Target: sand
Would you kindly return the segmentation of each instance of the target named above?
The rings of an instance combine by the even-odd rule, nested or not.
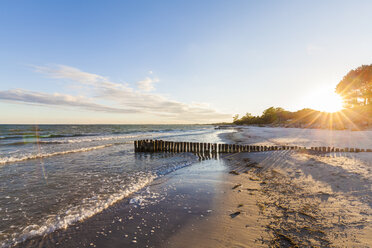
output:
[[[222,156],[229,171],[224,177],[224,182],[220,184],[220,194],[216,195],[214,203],[216,210],[209,220],[192,224],[193,230],[186,226],[183,230],[172,237],[172,247],[372,247],[372,204],[371,177],[372,153],[332,153],[326,154],[308,153],[288,151],[270,151],[258,153],[244,153]],[[230,143],[273,145],[330,146],[372,148],[372,132],[368,131],[357,132],[320,130],[273,128],[240,128],[237,132],[223,136]]]

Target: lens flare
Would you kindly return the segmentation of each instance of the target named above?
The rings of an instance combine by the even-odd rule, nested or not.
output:
[[[321,89],[319,90],[314,92],[308,95],[308,96],[305,100],[305,101],[304,105],[309,108],[320,111],[332,113],[339,111],[343,109],[343,101],[342,97],[335,93],[333,89]]]

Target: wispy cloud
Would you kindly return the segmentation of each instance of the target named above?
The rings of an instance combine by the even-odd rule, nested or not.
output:
[[[154,84],[155,83],[159,81],[158,79],[153,79],[148,77],[143,80],[137,82],[137,85],[140,90],[147,92],[153,91],[155,89]]]
[[[137,82],[138,90],[123,84],[112,82],[106,77],[95,74],[82,71],[76,68],[63,65],[55,65],[53,66],[34,66],[35,71],[42,73],[51,78],[64,79],[84,85],[90,89],[90,92],[94,92],[94,97],[66,95],[56,93],[52,94],[39,92],[34,92],[20,89],[14,90],[0,91],[0,99],[10,101],[40,104],[46,105],[75,107],[87,109],[93,111],[102,111],[112,113],[124,113],[128,114],[135,113],[153,115],[172,120],[191,122],[211,122],[224,120],[232,118],[230,114],[221,113],[211,108],[206,104],[193,103],[189,104],[169,99],[169,98],[158,94],[150,93],[154,88],[153,84],[160,80],[148,77],[141,81]],[[96,102],[103,101],[108,104],[103,105]]]
[[[35,104],[61,106],[78,107],[94,111],[99,111],[115,113],[136,113],[136,111],[128,109],[120,108],[115,108],[99,104],[94,103],[90,99],[83,96],[75,96],[67,95],[56,93],[52,94],[39,92],[35,92],[21,89],[11,89],[13,90],[0,91],[0,99],[4,100]]]

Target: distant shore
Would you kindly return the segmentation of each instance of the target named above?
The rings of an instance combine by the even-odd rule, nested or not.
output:
[[[326,125],[315,125],[295,124],[249,124],[239,125],[231,123],[232,124],[220,124],[222,125],[216,124],[215,127],[217,129],[227,129],[231,128],[248,127],[269,127],[286,128],[290,128],[311,129],[330,130],[345,131],[372,131],[372,125],[360,126],[349,126],[348,128],[344,127],[343,128],[337,127],[330,127]]]

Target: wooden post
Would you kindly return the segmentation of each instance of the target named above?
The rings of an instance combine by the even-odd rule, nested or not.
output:
[[[155,142],[156,141],[152,140],[150,142],[150,152],[154,152],[155,150]]]
[[[154,152],[157,152],[158,150],[158,140],[154,140]]]

